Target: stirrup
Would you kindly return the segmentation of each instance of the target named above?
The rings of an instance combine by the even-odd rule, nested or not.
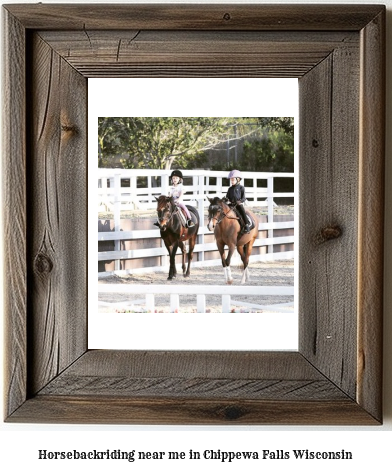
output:
[[[189,219],[187,222],[187,227],[190,228],[188,227],[193,227],[195,225],[192,221],[192,220]]]

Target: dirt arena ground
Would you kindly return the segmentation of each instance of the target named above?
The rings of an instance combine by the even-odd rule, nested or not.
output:
[[[99,280],[99,284],[105,283],[110,284],[122,283],[129,284],[153,284],[173,286],[178,285],[226,285],[222,266],[198,267],[192,267],[190,278],[184,278],[179,264],[177,268],[178,274],[176,279],[168,281],[166,272],[135,274],[120,276],[110,276]],[[294,260],[279,260],[268,262],[252,262],[249,267],[251,280],[245,286],[294,286]],[[233,301],[250,302],[265,306],[287,303],[288,307],[293,308],[293,296],[232,296]],[[126,294],[108,294],[100,295],[99,300],[111,303],[122,302],[144,298],[144,295],[135,295],[131,297]],[[180,312],[196,312],[196,295],[180,295]],[[143,306],[134,307],[120,304],[115,307],[100,306],[100,312],[136,312],[143,311]],[[155,312],[170,313],[169,300],[169,295],[162,294],[155,297]],[[221,312],[221,295],[207,295],[207,312]],[[242,274],[242,265],[237,264],[231,266],[234,286],[240,286]],[[263,309],[253,309],[240,305],[232,306],[232,312],[263,312]]]

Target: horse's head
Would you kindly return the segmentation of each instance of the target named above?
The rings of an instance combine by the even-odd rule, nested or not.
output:
[[[213,197],[215,198],[208,198],[208,199],[210,203],[208,210],[208,220],[207,227],[210,231],[214,229],[216,224],[220,222],[219,221],[221,214],[223,210],[223,200],[217,197]]]
[[[157,201],[157,209],[158,219],[162,229],[166,226],[172,215],[174,207],[174,201],[172,197],[164,196],[166,195],[162,195],[158,197],[160,198],[154,197]]]

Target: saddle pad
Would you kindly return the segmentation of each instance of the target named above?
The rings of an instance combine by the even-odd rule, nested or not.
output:
[[[249,230],[251,230],[255,227],[255,223],[251,217],[248,213],[246,213],[247,221],[248,219]],[[240,220],[241,223],[242,221],[242,217],[239,212],[238,212],[236,208],[232,208],[235,212],[235,213]]]
[[[254,228],[255,227],[255,223],[249,214],[246,214],[247,220],[248,220],[249,228],[250,230]]]
[[[187,221],[184,211],[179,207],[177,205],[178,212],[179,210],[178,214],[180,218],[181,223],[183,227],[186,227]]]

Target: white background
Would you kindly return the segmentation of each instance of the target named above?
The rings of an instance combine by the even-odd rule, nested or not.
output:
[[[97,154],[97,129],[98,117],[144,116],[151,117],[212,117],[225,116],[242,117],[293,116],[297,125],[298,105],[298,79],[264,79],[176,78],[172,79],[90,79],[88,88],[89,146],[89,202],[96,203],[96,189],[97,177],[94,172]],[[209,314],[173,314],[97,313],[97,272],[96,257],[98,248],[97,237],[97,209],[91,204],[89,212],[89,316],[88,347],[104,349],[215,350],[298,350],[298,314],[283,313]],[[215,284],[224,284],[223,268],[220,281]],[[233,267],[233,271],[239,274],[241,270]],[[294,199],[298,210],[298,199]],[[249,271],[252,277],[252,264]]]
[[[391,460],[390,456],[392,421],[392,323],[391,319],[392,297],[391,287],[392,275],[392,208],[392,178],[391,155],[392,148],[391,119],[392,106],[391,59],[392,0],[385,0],[388,9],[387,26],[387,138],[385,233],[386,240],[385,268],[384,383],[384,425],[380,427],[307,427],[295,426],[217,427],[165,426],[161,427],[143,426],[119,426],[0,424],[0,467],[4,473],[14,470],[42,473],[84,473],[94,469],[95,473],[105,473],[112,468],[117,473],[165,471],[194,473],[203,470],[210,472],[236,472],[258,473],[287,468],[292,472],[308,473],[353,472],[390,472]],[[340,450],[353,451],[354,461],[258,461],[239,461],[228,464],[217,461],[155,461],[133,464],[123,461],[38,461],[38,449],[57,451],[71,450],[110,449],[156,451],[180,451],[213,449],[230,450],[244,450],[281,449]],[[358,1],[335,0],[327,3],[362,3]],[[283,3],[318,3],[304,0],[297,2],[287,0]],[[246,3],[271,3],[271,0],[254,2],[250,0]],[[382,3],[378,1],[367,0],[366,3]],[[29,3],[14,0],[12,3]]]

